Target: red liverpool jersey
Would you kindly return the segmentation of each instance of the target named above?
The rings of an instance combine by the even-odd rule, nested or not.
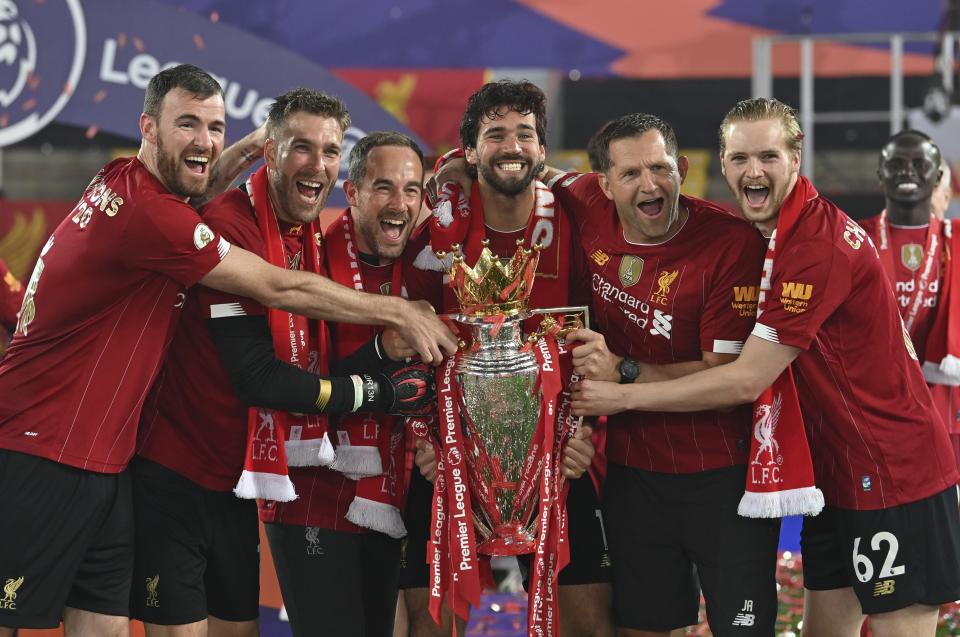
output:
[[[572,230],[568,215],[557,206],[554,215],[549,221],[549,230],[541,232],[542,251],[529,304],[530,309],[564,306],[580,306],[589,304],[589,287],[587,266],[576,236]],[[430,243],[429,222],[416,229],[404,252],[404,277],[409,296],[413,300],[424,299],[431,303],[439,312],[448,313],[459,311],[451,294],[444,294],[449,278],[445,272],[421,267],[417,259]],[[490,250],[501,259],[510,259],[517,249],[517,241],[524,239],[527,228],[521,228],[505,232],[492,229],[488,226],[485,230]],[[551,196],[551,206],[555,205]],[[540,225],[547,220],[539,220]],[[474,203],[479,201],[475,196]]]
[[[234,488],[242,470],[246,445],[248,408],[239,399],[210,334],[206,321],[222,317],[263,315],[266,311],[263,305],[254,300],[198,286],[186,300],[183,319],[175,335],[161,371],[144,408],[138,440],[138,454],[170,469],[209,490],[229,491]],[[231,243],[260,256],[265,254],[263,239],[255,219],[248,195],[241,189],[233,189],[210,202],[201,210],[204,220]],[[299,227],[280,225],[288,258],[300,253],[303,238]]]
[[[559,199],[574,215],[591,272],[594,313],[611,352],[656,365],[702,360],[703,352],[738,354],[754,323],[761,267],[766,247],[761,235],[751,226],[708,202],[683,196],[679,202],[690,213],[681,230],[667,242],[656,244],[630,244],[625,238],[614,204],[602,193],[596,174],[570,175],[557,179],[554,189]],[[688,473],[746,463],[751,424],[749,404],[725,413],[714,411],[684,413],[626,412],[609,417],[608,456],[612,462],[646,470],[670,473]]]
[[[928,497],[958,482],[958,474],[946,428],[934,407],[909,337],[905,331],[894,294],[866,232],[833,204],[819,196],[805,203],[785,244],[776,246],[768,303],[752,334],[803,350],[794,362],[799,399],[813,458],[816,481],[829,505],[852,509],[888,508]]]
[[[173,195],[135,158],[123,158],[107,164],[85,190],[83,197],[46,243],[28,284],[18,326],[11,346],[0,367],[0,447],[31,454],[91,471],[114,473],[124,469],[132,455],[143,402],[159,368],[185,300],[186,290],[214,268],[228,252],[229,243],[214,233],[186,203]]]
[[[908,307],[922,278],[918,275],[922,265],[928,226],[898,226],[888,223],[889,238],[895,273],[895,281],[890,281],[895,287],[895,295],[903,317],[908,313]],[[929,278],[923,301],[919,308],[910,334],[916,351],[922,362],[930,329],[935,318],[941,274],[941,268],[937,267]],[[859,221],[860,225],[866,230],[876,247],[880,248],[879,215]],[[939,266],[942,262],[942,244],[938,241],[935,262]]]

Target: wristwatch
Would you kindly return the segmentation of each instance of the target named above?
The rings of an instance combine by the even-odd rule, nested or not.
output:
[[[619,365],[618,369],[620,376],[619,384],[629,384],[634,382],[640,374],[640,364],[636,359],[628,358],[624,358]]]

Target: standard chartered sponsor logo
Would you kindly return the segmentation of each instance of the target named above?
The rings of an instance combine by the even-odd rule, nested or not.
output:
[[[646,328],[649,322],[650,310],[649,304],[639,299],[606,280],[599,273],[594,273],[592,279],[593,291],[609,304],[619,306],[624,315],[632,322],[642,328]]]

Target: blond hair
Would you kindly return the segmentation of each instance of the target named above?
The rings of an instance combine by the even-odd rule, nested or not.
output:
[[[794,109],[780,101],[772,98],[752,98],[738,102],[726,115],[720,125],[719,134],[720,154],[724,153],[726,145],[726,139],[730,126],[737,122],[751,122],[767,120],[777,120],[781,123],[786,137],[788,150],[797,154],[801,149],[804,135],[802,131]]]

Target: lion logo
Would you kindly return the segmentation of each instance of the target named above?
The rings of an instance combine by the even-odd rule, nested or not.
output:
[[[7,579],[3,587],[4,595],[3,599],[1,601],[7,603],[13,603],[16,599],[18,590],[24,581],[24,576],[15,579],[13,578]]]
[[[149,577],[145,579],[147,594],[147,598],[146,600],[147,606],[155,607],[159,607],[159,602],[157,589],[160,577],[158,574],[151,578]]]
[[[667,297],[670,293],[670,287],[678,276],[679,270],[672,271],[664,271],[660,273],[657,280],[658,290],[651,295],[651,302],[663,305],[667,305]]]
[[[267,436],[264,440],[271,441],[275,441],[274,432],[274,420],[272,412],[260,409],[258,413],[260,421],[254,436],[255,440],[261,440],[261,436],[264,430],[267,429]]]
[[[765,464],[779,464],[783,461],[779,453],[779,446],[774,435],[779,420],[782,404],[782,394],[778,392],[771,405],[763,404],[757,407],[756,412],[757,419],[754,425],[754,438],[760,443],[752,464],[761,464],[760,457],[765,451],[769,456],[769,461]]]

